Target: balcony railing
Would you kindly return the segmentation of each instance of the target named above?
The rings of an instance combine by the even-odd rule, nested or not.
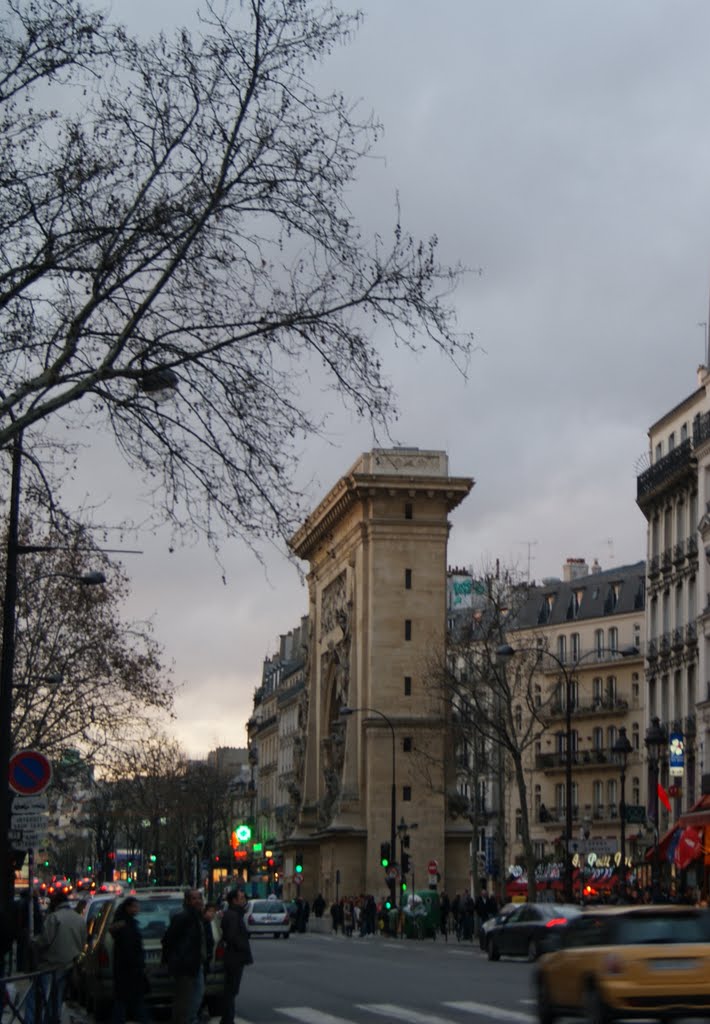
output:
[[[692,445],[690,440],[686,439],[677,447],[658,460],[641,474],[637,479],[637,503],[642,506],[659,494],[679,477],[683,476],[690,469],[692,460]]]
[[[597,748],[589,750],[576,750],[572,752],[572,764],[575,768],[594,767],[601,765],[616,766],[615,756],[611,748]],[[567,764],[567,756],[565,751],[548,752],[536,755],[536,769],[544,771],[565,769]]]
[[[693,445],[697,446],[710,438],[710,413],[704,413],[702,414],[697,414],[693,421]]]

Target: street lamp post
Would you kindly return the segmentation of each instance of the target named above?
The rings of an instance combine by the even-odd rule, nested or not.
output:
[[[340,717],[347,717],[356,713],[365,712],[376,715],[383,719],[391,731],[392,752],[391,787],[390,830],[390,849],[392,858],[396,858],[396,839],[397,835],[396,816],[396,744],[394,727],[389,717],[377,709],[366,707],[354,707],[342,706],[339,711]],[[395,881],[391,880],[391,890],[393,906],[397,906]]]
[[[654,903],[660,902],[660,862],[659,839],[659,799],[658,792],[661,758],[667,743],[667,734],[665,728],[661,725],[658,717],[653,717],[645,737],[645,744],[648,752],[650,797],[649,806],[652,810],[652,816],[654,832],[654,844],[652,864],[652,899]]]
[[[632,750],[632,746],[627,736],[625,727],[621,725],[617,739],[613,746],[613,753],[617,758],[620,768],[620,802],[619,806],[620,818],[620,854],[621,858],[620,891],[620,896],[623,902],[627,895],[626,843],[626,810],[625,793],[626,773],[628,757]]]
[[[623,657],[630,657],[638,654],[638,648],[632,645],[619,649],[593,648],[578,658],[569,666],[560,658],[550,651],[535,647],[527,647],[515,648],[508,644],[503,644],[497,648],[496,655],[503,664],[517,653],[529,652],[537,655],[538,659],[549,658],[557,665],[564,679],[565,697],[565,817],[564,844],[564,899],[568,902],[574,902],[571,849],[573,842],[573,762],[572,739],[573,683],[575,674],[581,662],[592,656],[597,657],[604,652]]]

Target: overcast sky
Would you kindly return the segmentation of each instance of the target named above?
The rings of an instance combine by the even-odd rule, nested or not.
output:
[[[466,379],[434,353],[416,357],[380,340],[401,411],[391,435],[397,443],[448,450],[452,473],[476,478],[475,490],[453,516],[448,563],[477,567],[498,557],[535,577],[559,575],[566,557],[598,558],[604,568],[645,558],[645,521],[634,502],[638,460],[646,453],[648,425],[696,388],[696,367],[704,360],[710,277],[709,2],[703,0],[394,0],[366,0],[364,26],[348,48],[338,51],[317,74],[324,86],[337,86],[377,114],[386,128],[375,157],[363,166],[351,203],[368,230],[391,231],[397,194],[405,226],[419,236],[439,235],[442,257],[483,271],[469,274],[455,297],[461,328],[475,331],[477,346]],[[239,543],[223,549],[226,584],[212,556],[203,547],[170,549],[168,533],[129,539],[145,553],[124,559],[135,584],[129,614],[152,618],[180,687],[174,731],[193,756],[221,744],[242,746],[263,659],[307,610],[307,592],[295,568],[276,551],[265,551],[266,569]],[[297,472],[316,502],[372,443],[371,431],[334,409],[328,439],[307,444]],[[141,509],[138,484],[99,443],[83,459],[78,489],[102,504],[106,518]],[[113,16],[135,27],[169,29],[193,20],[193,0],[113,0]]]

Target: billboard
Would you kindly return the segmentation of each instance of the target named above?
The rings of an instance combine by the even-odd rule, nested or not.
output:
[[[679,732],[672,732],[669,737],[669,775],[672,777],[682,777],[684,773],[684,741],[683,734]]]

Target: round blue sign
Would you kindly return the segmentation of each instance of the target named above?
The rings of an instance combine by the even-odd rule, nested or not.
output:
[[[8,781],[11,788],[17,793],[23,795],[35,795],[44,791],[50,783],[52,776],[51,764],[45,755],[37,751],[25,750],[17,753],[10,759]]]

